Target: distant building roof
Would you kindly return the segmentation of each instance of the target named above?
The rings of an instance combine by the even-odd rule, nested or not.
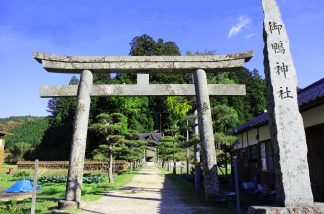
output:
[[[300,91],[298,93],[298,104],[300,109],[306,108],[308,106],[323,100],[324,96],[324,78],[323,78],[318,81],[306,87]],[[263,112],[251,120],[240,126],[234,130],[229,133],[232,134],[237,134],[245,131],[246,130],[263,125],[268,123],[269,117],[267,112]]]
[[[154,132],[150,133],[141,133],[139,137],[140,140],[145,140],[145,141],[149,139],[150,138],[152,138],[155,142],[159,142],[162,137],[162,133],[157,133]]]

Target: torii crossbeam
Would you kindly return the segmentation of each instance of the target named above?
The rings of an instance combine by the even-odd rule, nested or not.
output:
[[[34,58],[43,65],[44,69],[49,72],[68,73],[81,73],[81,80],[78,86],[73,85],[59,86],[42,86],[40,93],[41,97],[62,97],[77,96],[78,104],[74,124],[68,178],[65,199],[59,202],[59,208],[64,209],[70,207],[79,207],[81,198],[81,190],[86,140],[87,134],[90,103],[90,96],[196,96],[199,120],[200,134],[203,157],[202,161],[203,165],[204,175],[205,194],[207,201],[211,201],[219,196],[218,179],[217,174],[215,149],[210,106],[209,95],[245,95],[245,85],[227,84],[207,84],[206,72],[233,71],[238,71],[243,65],[243,64],[251,59],[253,55],[252,51],[235,54],[206,56],[66,56],[47,54],[37,52],[33,52]],[[119,73],[128,72],[137,74],[137,84],[131,85],[93,85],[92,72],[104,73]],[[160,72],[181,73],[193,73],[194,80],[194,84],[149,84],[149,74],[158,73]]]

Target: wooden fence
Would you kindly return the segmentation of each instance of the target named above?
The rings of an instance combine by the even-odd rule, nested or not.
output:
[[[68,169],[69,163],[68,161],[39,161],[38,166],[40,167],[38,168],[55,169]],[[108,162],[94,161],[85,161],[84,166],[84,170],[91,171],[107,171],[108,169],[109,164]],[[121,160],[115,160],[113,163],[113,168],[114,172],[118,172],[127,171],[129,167],[129,163],[127,161]],[[18,162],[17,163],[18,169],[33,169],[34,167],[34,162],[32,161],[20,161]]]

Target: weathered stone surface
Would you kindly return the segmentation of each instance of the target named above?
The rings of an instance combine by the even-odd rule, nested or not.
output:
[[[43,67],[49,72],[74,73],[81,73],[82,69],[86,69],[90,70],[94,72],[120,72],[118,73],[125,72],[132,73],[143,72],[144,69],[148,73],[170,72],[193,72],[194,69],[202,68],[210,72],[217,72],[221,69],[239,68],[242,67],[245,61],[244,59],[238,59],[236,60],[227,61],[205,62],[150,62],[152,61],[144,62],[116,62],[90,63],[68,62],[62,62],[42,60]]]
[[[97,56],[82,57],[64,56],[45,54],[37,52],[33,52],[34,58],[43,65],[43,66],[47,71],[52,72],[80,73],[82,70],[87,69],[96,72],[128,72],[143,73],[172,72],[193,72],[194,70],[202,68],[210,72],[216,72],[220,69],[235,69],[239,68],[253,56],[253,51],[243,53],[223,55],[209,56],[122,56],[118,57],[114,56],[96,57]]]
[[[138,73],[137,76],[137,85],[143,85],[145,86],[149,84],[149,74],[142,74]]]
[[[297,207],[312,206],[313,202],[313,197],[311,189],[307,159],[307,148],[303,123],[298,107],[297,98],[297,79],[295,69],[290,51],[288,36],[277,5],[275,0],[262,0],[264,15],[264,39],[265,43],[264,54],[264,61],[269,109],[271,137],[273,143],[275,159],[277,199],[280,205],[287,207]]]
[[[201,69],[199,69],[194,72],[194,79],[196,94],[196,99],[198,112],[199,124],[199,128],[201,144],[202,154],[202,161],[204,176],[205,198],[207,202],[214,202],[220,200],[219,178],[218,180],[217,168],[216,153],[215,149],[214,138],[211,113],[209,97],[207,85],[207,79],[205,71]]]
[[[43,60],[63,62],[75,62],[86,63],[109,62],[173,62],[177,61],[182,62],[205,62],[220,61],[224,61],[238,59],[245,59],[246,61],[250,60],[253,55],[253,51],[248,51],[240,53],[231,54],[223,55],[216,55],[194,56],[70,56],[50,54],[42,53],[35,51],[32,54],[35,59],[40,62]]]
[[[176,96],[195,96],[195,91],[194,84],[149,84],[141,82],[141,85],[93,85],[91,89],[90,95],[93,96],[165,96],[169,95]],[[77,85],[67,85],[65,86],[41,86],[40,91],[40,97],[58,97],[77,96]],[[207,86],[211,96],[220,95],[246,95],[245,85],[231,84],[209,84]],[[145,81],[144,79],[139,81]]]
[[[253,206],[249,208],[247,213],[250,214],[320,214],[324,213],[324,204],[320,204],[318,203],[313,206],[293,207],[267,207],[257,206]]]
[[[195,173],[194,172],[195,179],[194,177],[195,183],[195,190],[197,191],[201,191],[202,189],[202,170],[200,164],[200,144],[195,144],[194,147],[194,151]],[[194,128],[193,126],[194,134],[198,137],[199,137],[198,120],[198,114],[196,109],[194,112],[195,119],[194,122]]]
[[[80,202],[72,201],[63,200],[59,200],[58,204],[58,208],[61,210],[66,210],[80,208]]]
[[[81,79],[78,90],[77,105],[76,114],[74,122],[72,141],[72,145],[71,150],[68,174],[67,186],[65,198],[66,201],[73,201],[80,202],[81,198],[81,191],[83,172],[84,161],[86,142],[88,126],[88,122],[90,105],[90,92],[92,84],[93,78],[92,73],[88,70],[84,70],[81,75]]]

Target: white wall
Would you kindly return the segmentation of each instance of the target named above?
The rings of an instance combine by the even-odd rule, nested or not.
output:
[[[258,142],[257,133],[258,135],[257,130],[255,127],[254,129],[248,130],[248,144],[249,146],[257,144]]]
[[[243,139],[243,148],[249,147],[248,146],[247,137],[247,132],[243,132],[245,133],[242,133]]]
[[[322,105],[321,105],[311,109],[304,112],[302,112],[303,122],[304,120],[304,126],[305,128],[309,127],[323,123],[324,123],[324,104]]]
[[[260,127],[259,128],[259,135],[260,141],[263,141],[271,139],[270,133],[270,129],[268,124]]]
[[[238,143],[235,145],[234,149],[241,149],[242,147],[242,140],[243,142],[243,148],[259,143],[258,136],[257,138],[258,132],[257,128],[254,128],[237,135],[238,139]],[[260,141],[270,140],[270,132],[269,125],[263,125],[265,126],[258,127],[259,131],[259,135]],[[248,138],[248,143],[247,140],[247,136]]]
[[[242,137],[240,133],[238,136],[237,134],[238,142],[239,143],[235,144],[234,149],[240,149],[242,146]]]
[[[324,123],[324,104],[322,105],[321,105],[306,111],[302,113],[303,120],[304,122],[304,126],[305,128]],[[257,128],[255,128],[253,128],[238,135],[238,139],[239,143],[235,146],[235,149],[241,149],[242,147],[242,135],[243,137],[243,148],[245,148],[248,146],[250,146],[258,143],[257,134]],[[259,137],[260,141],[264,141],[269,140],[271,139],[270,132],[269,124],[259,127],[258,126],[259,132]],[[248,133],[248,137],[249,141],[247,143],[247,131]]]

